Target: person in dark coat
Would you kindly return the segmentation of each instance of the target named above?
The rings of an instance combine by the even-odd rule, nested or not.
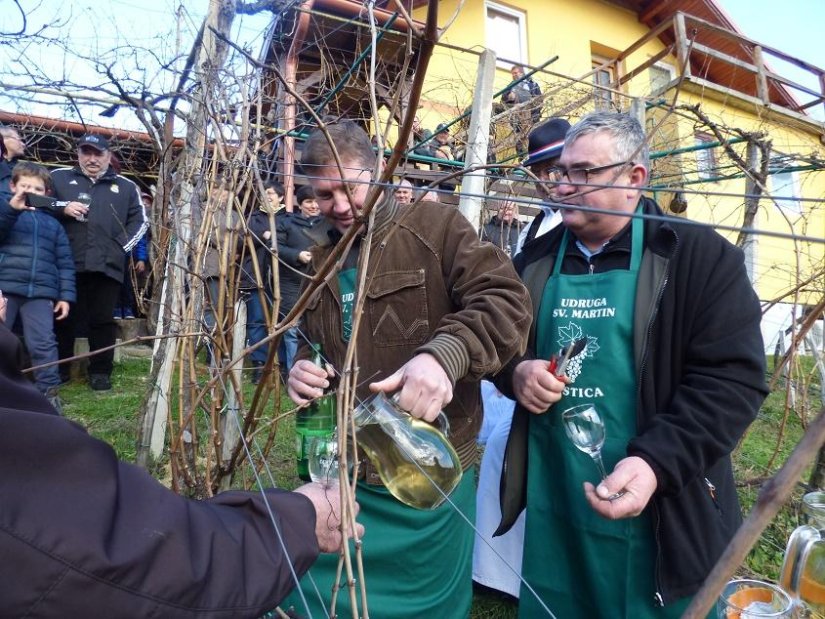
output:
[[[8,314],[11,325],[19,317],[22,323],[24,337],[34,369],[35,386],[60,410],[60,401],[57,392],[61,382],[57,366],[58,354],[53,322],[65,319],[75,298],[74,264],[68,239],[61,225],[55,218],[54,211],[46,206],[36,209],[26,205],[26,194],[45,196],[50,185],[49,172],[40,165],[24,162],[14,166],[10,188],[15,192],[10,202],[0,199],[0,288],[8,298]]]
[[[20,342],[3,323],[4,304],[0,294],[0,450],[4,473],[0,478],[0,557],[0,606],[3,617],[93,617],[191,619],[255,618],[276,607],[322,552],[337,552],[342,542],[339,492],[312,482],[292,492],[270,488],[259,492],[228,491],[202,502],[176,495],[139,467],[119,461],[109,445],[88,435],[82,427],[60,416],[20,372]]]
[[[110,164],[112,156],[108,141],[98,134],[86,134],[77,143],[78,166],[52,171],[55,198],[68,203],[63,210],[61,219],[70,241],[75,262],[77,286],[77,303],[68,319],[59,324],[57,331],[60,360],[74,356],[74,340],[79,320],[85,324],[88,334],[90,352],[108,349],[93,355],[89,361],[89,386],[94,390],[102,391],[111,389],[111,381],[116,333],[114,310],[125,274],[126,256],[146,232],[148,224],[142,205],[139,188],[134,182],[118,174]],[[69,381],[69,364],[61,364],[61,379]],[[88,204],[77,198],[86,193]]]
[[[530,77],[525,78],[524,68],[519,65],[512,65],[511,74],[513,81],[503,93],[501,99],[504,104],[512,107],[521,106],[510,112],[510,122],[515,136],[517,153],[524,153],[524,135],[541,120],[541,91],[539,85]]]
[[[10,199],[12,194],[10,187],[12,172],[15,165],[20,162],[22,157],[25,153],[26,145],[19,132],[16,128],[9,126],[0,126],[0,199]]]
[[[645,130],[632,115],[600,112],[586,116],[569,130],[559,164],[553,172],[564,224],[526,244],[513,263],[530,291],[535,311],[526,355],[509,363],[494,380],[505,394],[517,399],[502,475],[502,523],[498,532],[505,532],[525,505],[527,512],[522,575],[532,589],[521,588],[519,615],[532,618],[547,607],[559,617],[679,617],[734,536],[742,518],[729,456],[756,415],[767,393],[759,301],[746,273],[743,252],[710,228],[665,219],[656,202],[641,195],[648,181],[649,158]],[[602,480],[591,458],[577,449],[572,439],[582,440],[582,425],[572,425],[569,439],[563,423],[574,407],[585,406],[578,418],[595,422],[597,412],[605,432],[601,454],[607,474]],[[562,348],[577,351],[561,378],[547,368]],[[548,572],[550,562],[560,569]]]
[[[284,216],[281,205],[284,194],[284,187],[276,181],[270,181],[265,184],[266,197],[251,213],[247,221],[247,241],[244,247],[244,257],[241,278],[241,287],[245,294],[247,313],[247,346],[255,345],[267,336],[267,325],[264,307],[272,304],[272,256],[276,253],[275,239],[278,219]],[[253,365],[251,381],[255,385],[261,380],[263,367],[268,357],[268,345],[256,348],[250,356]]]
[[[518,218],[517,206],[514,202],[502,197],[495,197],[496,194],[492,194],[498,207],[497,214],[492,216],[488,222],[484,225],[481,231],[481,239],[492,243],[504,251],[509,257],[515,254],[519,236],[522,225]]]
[[[561,118],[553,118],[540,125],[530,132],[528,140],[528,153],[521,165],[530,169],[539,181],[536,185],[537,192],[542,201],[539,205],[541,212],[527,225],[522,228],[515,253],[518,253],[527,241],[544,234],[561,223],[561,214],[552,206],[556,199],[553,184],[549,182],[550,170],[556,166],[561,155],[565,136],[570,127],[569,121]]]
[[[280,312],[284,318],[295,305],[309,269],[311,258],[310,248],[316,243],[308,233],[323,221],[313,189],[309,184],[299,188],[296,193],[297,211],[286,213],[278,219],[277,242],[280,255],[279,277],[281,297]],[[299,343],[300,323],[286,331],[282,339],[279,354],[283,374],[287,375],[294,362]]]

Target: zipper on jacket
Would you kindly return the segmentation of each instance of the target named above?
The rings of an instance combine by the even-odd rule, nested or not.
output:
[[[637,382],[637,408],[636,413],[637,425],[641,425],[641,395],[642,379],[645,373],[648,357],[648,352],[653,328],[665,290],[669,281],[668,271],[671,257],[677,253],[679,245],[679,238],[674,231],[675,243],[674,248],[667,260],[666,274],[659,287],[651,315],[647,325],[645,340],[645,348],[639,370]],[[661,591],[661,565],[662,561],[660,540],[659,536],[660,520],[658,507],[652,497],[651,501],[654,508],[654,537],[656,546],[654,579],[656,591],[655,597],[664,605],[664,600]]]
[[[38,216],[33,212],[30,213],[33,223],[33,240],[31,268],[28,286],[28,292],[27,297],[32,298],[34,295],[34,285],[37,273],[37,261],[39,250],[39,225]]]
[[[664,607],[664,602],[661,593],[657,591],[654,595],[654,605],[657,607]]]
[[[706,477],[704,477],[704,482],[707,487],[710,496],[717,510],[717,511],[721,513],[721,508],[718,499],[715,485]]]

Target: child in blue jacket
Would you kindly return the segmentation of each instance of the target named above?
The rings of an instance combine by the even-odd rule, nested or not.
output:
[[[13,195],[9,201],[0,200],[0,287],[7,299],[6,324],[11,328],[17,317],[21,318],[25,342],[34,367],[56,362],[59,356],[52,321],[65,318],[76,298],[74,262],[66,233],[49,208],[35,208],[26,206],[26,193],[45,195],[51,186],[50,175],[42,166],[22,161],[13,168],[10,186]],[[34,370],[35,385],[60,411],[57,389],[61,383],[57,364]]]

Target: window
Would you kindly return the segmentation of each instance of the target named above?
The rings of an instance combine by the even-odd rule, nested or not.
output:
[[[799,188],[798,173],[794,171],[779,171],[772,174],[770,184],[772,196],[776,205],[781,209],[789,213],[798,214],[802,213]]]
[[[612,88],[615,81],[615,65],[611,64],[596,70],[592,75],[592,81],[594,85]],[[599,88],[594,88],[594,105],[596,111],[608,111],[613,109],[613,92]],[[592,69],[599,67],[611,59],[596,55],[592,55]]]
[[[716,142],[715,138],[709,134],[703,133],[695,133],[695,146],[704,148],[699,148],[695,151],[697,166],[697,174],[699,179],[706,180],[713,178],[717,175],[717,164],[715,147],[709,145]]]
[[[526,14],[492,2],[485,2],[486,16],[486,46],[495,52],[498,59],[504,59],[497,64],[509,70],[513,63],[527,63],[526,22]]]

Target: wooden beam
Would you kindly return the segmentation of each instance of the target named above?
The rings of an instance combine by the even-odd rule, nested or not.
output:
[[[651,30],[645,35],[632,44],[618,55],[617,60],[621,60],[627,57],[632,53],[642,47],[646,43],[653,39],[658,37],[663,31],[670,29],[673,25],[673,17],[661,23]]]
[[[728,54],[719,51],[702,44],[694,43],[693,48],[694,51],[730,64],[753,73],[758,73],[758,68],[756,65],[748,63]]]
[[[725,28],[689,14],[687,17],[690,22],[703,26],[737,43],[761,47],[763,51],[811,72],[819,74],[825,74],[825,70],[805,61],[801,60],[770,46],[760,43],[741,34],[730,31]]]
[[[676,45],[678,66],[683,68],[683,76],[688,77],[691,75],[690,63],[688,56],[688,49],[685,19],[685,14],[680,11],[673,16],[674,21],[675,41]]]
[[[759,45],[753,47],[753,58],[756,69],[756,83],[757,95],[762,101],[766,103],[770,102],[770,95],[767,78],[765,70],[764,60],[762,54],[762,49]]]
[[[651,66],[672,52],[675,45],[673,44],[663,49],[657,54],[650,58],[644,63],[621,77],[619,81],[620,86]]]

